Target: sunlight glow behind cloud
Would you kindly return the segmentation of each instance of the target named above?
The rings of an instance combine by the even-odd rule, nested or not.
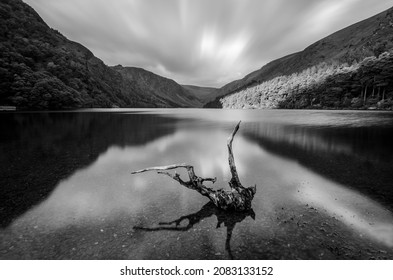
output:
[[[354,5],[361,0],[334,0],[327,2],[322,2],[316,6],[312,13],[309,20],[305,21],[310,28],[310,32],[314,32],[316,34],[324,34],[326,30],[331,32],[329,28],[332,21],[340,20],[340,18],[344,16],[350,12],[353,5]]]
[[[250,72],[259,68],[269,61],[303,49],[312,43],[342,28],[376,14],[390,7],[391,0],[368,1],[364,0],[200,0],[117,0],[113,1],[99,0],[24,0],[37,11],[50,26],[58,30],[70,39],[82,43],[107,64],[140,67],[171,78],[182,84],[193,84],[205,86],[221,86]]]

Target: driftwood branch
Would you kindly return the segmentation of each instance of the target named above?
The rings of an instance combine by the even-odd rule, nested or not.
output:
[[[231,189],[229,192],[222,189],[214,190],[202,184],[206,181],[216,182],[216,178],[203,178],[196,175],[193,166],[184,163],[180,164],[175,164],[164,166],[151,167],[131,172],[131,174],[136,174],[151,171],[158,171],[159,174],[163,174],[168,176],[187,188],[197,191],[202,195],[209,198],[211,202],[213,202],[215,206],[221,209],[228,210],[243,211],[251,209],[251,203],[256,191],[256,186],[246,188],[242,186],[237,171],[233,154],[232,143],[236,134],[239,129],[241,121],[239,121],[227,141],[228,153],[228,160],[230,169],[232,176],[229,185]],[[188,171],[189,180],[187,182],[181,179],[179,173],[172,174],[165,171],[176,169],[178,168],[184,168]]]
[[[188,169],[192,168],[193,170],[193,166],[183,163],[181,164],[174,164],[166,166],[151,167],[135,171],[131,172],[131,174],[143,173],[144,172],[151,171],[155,171],[170,170],[178,168],[184,168]]]
[[[236,167],[232,148],[232,144],[234,137],[238,130],[241,122],[239,120],[239,122],[234,129],[227,141],[228,153],[228,158],[230,169],[232,176],[232,177],[229,183],[231,189],[234,189],[239,192],[244,189],[244,188],[241,183],[238,175]]]

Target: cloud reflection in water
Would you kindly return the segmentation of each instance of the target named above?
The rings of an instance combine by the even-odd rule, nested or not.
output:
[[[114,221],[120,216],[129,216],[130,227],[141,225],[149,226],[160,221],[163,216],[191,213],[190,209],[198,209],[205,199],[198,194],[186,189],[164,176],[152,173],[140,175],[130,175],[130,171],[146,167],[186,162],[195,166],[197,174],[203,177],[218,176],[217,187],[226,187],[230,174],[227,162],[226,140],[228,136],[226,131],[209,128],[188,129],[184,128],[169,136],[160,138],[145,145],[121,148],[113,146],[100,156],[94,164],[77,172],[59,184],[48,199],[20,217],[11,226],[16,229],[27,226],[37,225],[45,230],[56,230],[71,225],[100,223],[102,219]],[[323,220],[326,215],[334,216],[355,233],[384,244],[393,248],[393,218],[391,213],[382,206],[363,195],[327,179],[290,160],[285,159],[267,152],[256,144],[251,142],[239,134],[234,141],[234,152],[240,178],[245,186],[257,184],[257,194],[253,203],[257,217],[262,217],[270,223],[264,225],[276,231],[280,227],[275,218],[277,208],[283,205],[288,209],[295,209],[299,206],[309,205],[317,208],[319,219]],[[256,225],[247,230],[255,230],[254,234],[263,234],[262,226]],[[210,233],[206,233],[212,241],[217,237]],[[242,232],[234,232],[234,237]]]

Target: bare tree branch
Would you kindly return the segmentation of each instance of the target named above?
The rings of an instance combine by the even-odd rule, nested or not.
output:
[[[184,163],[180,164],[174,164],[166,166],[162,166],[152,167],[147,168],[135,171],[132,171],[131,174],[143,173],[144,172],[151,171],[155,171],[170,170],[178,168],[187,168],[185,169],[194,168],[190,165],[188,165]]]
[[[229,184],[231,191],[226,191],[222,189],[214,190],[208,187],[203,184],[205,181],[216,182],[216,178],[203,178],[196,175],[193,166],[184,163],[180,164],[175,164],[164,166],[151,167],[131,172],[131,174],[135,174],[150,171],[158,171],[159,174],[163,174],[168,176],[175,180],[186,188],[194,190],[198,192],[202,195],[208,197],[213,204],[221,209],[228,210],[243,211],[251,209],[251,202],[256,191],[256,186],[254,187],[244,188],[241,183],[237,172],[232,148],[232,144],[234,137],[238,130],[241,122],[239,121],[229,138],[227,142],[228,150],[228,159],[232,177]],[[177,173],[173,174],[164,171],[176,169],[178,168],[184,168],[188,171],[189,181],[187,182],[183,181]]]
[[[206,181],[209,181],[213,183],[214,184],[217,180],[216,176],[215,178],[200,178],[202,179],[201,182],[202,183]]]

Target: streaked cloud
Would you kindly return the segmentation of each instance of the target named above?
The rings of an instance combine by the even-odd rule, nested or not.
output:
[[[242,77],[250,72],[259,68],[269,61],[303,49],[312,43],[335,31],[389,8],[393,4],[388,0],[369,1],[365,0],[189,0],[117,0],[113,1],[99,0],[25,0],[28,4],[32,5],[48,24],[61,32],[70,39],[81,43],[87,47],[108,65],[138,66],[173,79],[180,83],[210,86],[221,86],[231,81]]]

